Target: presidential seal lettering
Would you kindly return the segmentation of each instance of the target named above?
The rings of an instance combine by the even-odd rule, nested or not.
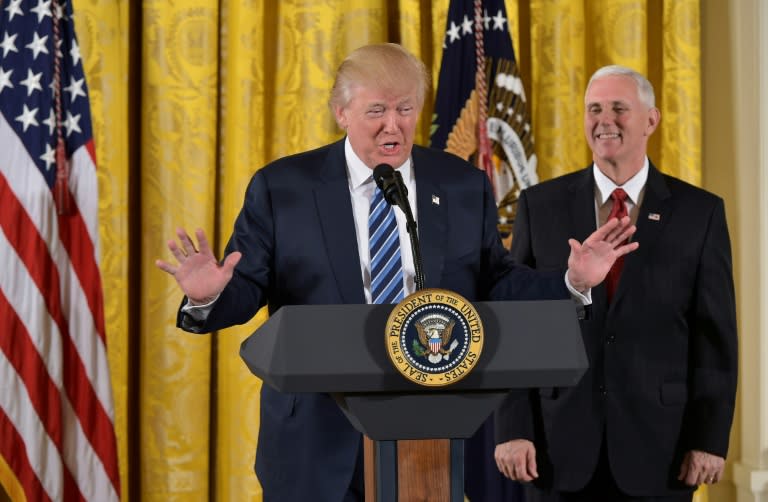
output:
[[[484,333],[481,319],[472,304],[458,294],[443,289],[425,289],[408,296],[395,307],[390,315],[385,329],[387,350],[391,360],[400,373],[413,382],[426,386],[446,386],[462,379],[475,367],[482,350]]]

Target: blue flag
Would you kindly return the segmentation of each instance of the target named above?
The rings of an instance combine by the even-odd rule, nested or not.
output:
[[[487,173],[493,187],[499,211],[499,228],[502,234],[509,234],[514,218],[517,196],[520,190],[538,182],[533,136],[527,102],[514,55],[508,20],[503,0],[451,0],[448,12],[439,79],[430,136],[430,146],[448,151],[472,162]]]

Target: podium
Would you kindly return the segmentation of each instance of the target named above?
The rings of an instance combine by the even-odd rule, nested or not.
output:
[[[416,500],[438,500],[463,501],[463,440],[471,436],[507,395],[511,388],[574,386],[589,366],[572,300],[547,301],[479,302],[473,304],[483,323],[485,336],[482,352],[473,370],[464,378],[446,387],[423,387],[403,377],[392,364],[386,350],[384,328],[394,305],[309,305],[283,306],[241,345],[240,355],[251,371],[265,383],[282,392],[319,392],[331,394],[353,426],[373,442],[366,441],[366,499],[381,502]]]

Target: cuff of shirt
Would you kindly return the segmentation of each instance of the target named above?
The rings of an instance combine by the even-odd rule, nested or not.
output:
[[[583,305],[592,305],[591,288],[588,289],[583,293],[580,292],[573,287],[568,278],[568,272],[566,269],[565,278],[565,283],[567,288],[571,294],[572,298]]]
[[[197,322],[204,322],[207,318],[215,303],[218,299],[220,295],[218,295],[211,301],[202,305],[192,305],[188,303],[188,299],[185,299],[185,304],[181,307],[181,311]]]

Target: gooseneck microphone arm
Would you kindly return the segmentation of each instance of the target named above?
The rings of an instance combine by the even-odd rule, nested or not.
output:
[[[390,166],[386,164],[380,164],[374,170],[373,177],[378,187],[384,194],[385,199],[391,204],[396,204],[403,212],[406,218],[406,227],[409,235],[414,262],[415,278],[415,286],[417,291],[424,289],[425,278],[423,272],[423,265],[418,237],[417,226],[407,196],[408,191],[404,184],[400,172],[396,171]]]
[[[394,171],[394,175],[396,179],[396,185],[398,193],[398,205],[404,213],[406,217],[406,227],[409,235],[414,262],[416,291],[424,289],[424,284],[425,280],[423,272],[423,267],[418,236],[417,227],[407,196],[407,189],[404,184],[400,171]]]

